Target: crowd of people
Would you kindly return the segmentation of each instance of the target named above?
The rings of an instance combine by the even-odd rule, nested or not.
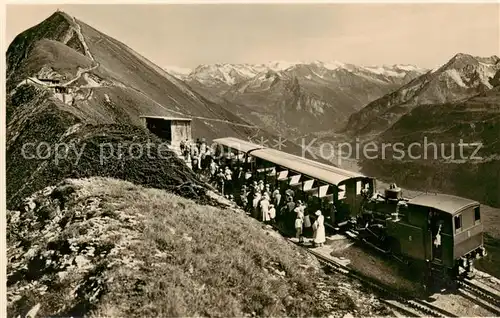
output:
[[[206,143],[205,139],[198,140],[194,143],[184,142],[180,145],[182,155],[188,166],[203,179],[215,186],[220,193],[226,198],[234,201],[253,217],[265,223],[272,223],[279,224],[281,228],[288,232],[293,232],[300,243],[304,243],[306,238],[311,238],[314,246],[322,246],[326,241],[325,232],[324,216],[321,210],[321,203],[313,200],[305,201],[304,193],[297,193],[285,184],[280,185],[276,180],[272,181],[262,175],[252,171],[246,164],[236,164],[234,158],[222,155]]]

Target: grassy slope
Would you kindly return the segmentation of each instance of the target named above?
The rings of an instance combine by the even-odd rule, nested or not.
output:
[[[37,303],[41,304],[40,315],[83,315],[116,317],[147,316],[239,316],[255,314],[261,316],[325,316],[330,313],[340,317],[348,312],[361,315],[374,315],[387,314],[386,310],[366,295],[358,292],[340,276],[324,274],[317,262],[278,236],[272,235],[262,229],[262,224],[236,211],[198,205],[193,202],[160,190],[143,188],[127,182],[111,179],[94,178],[67,181],[58,187],[52,187],[32,196],[21,219],[18,211],[8,213],[8,274],[9,315],[22,314]],[[62,209],[58,209],[58,202],[63,202]]]

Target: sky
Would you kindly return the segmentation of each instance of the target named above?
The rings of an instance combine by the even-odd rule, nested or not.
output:
[[[442,65],[458,52],[481,56],[500,55],[500,3],[484,4],[333,4],[178,4],[58,5],[8,5],[6,13],[6,42],[10,43],[16,35],[42,21],[59,9],[119,40],[163,67],[172,66],[193,68],[201,64],[228,63],[265,63],[271,61],[338,61],[363,65],[375,65],[404,63],[430,68]]]

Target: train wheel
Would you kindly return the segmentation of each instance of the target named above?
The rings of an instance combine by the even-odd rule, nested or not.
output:
[[[440,279],[436,276],[436,272],[433,270],[431,262],[428,260],[426,260],[422,270],[423,270],[423,278],[425,291],[427,295],[431,295],[435,291],[436,285],[437,280]]]

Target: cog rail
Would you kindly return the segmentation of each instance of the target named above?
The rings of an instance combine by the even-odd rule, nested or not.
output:
[[[457,281],[459,289],[466,291],[474,295],[478,298],[494,307],[500,308],[500,295],[496,294],[477,285],[467,280]],[[495,310],[497,314],[500,314],[500,310]]]
[[[348,268],[344,265],[338,263],[310,249],[304,248],[311,254],[315,256],[321,263],[336,271],[346,275],[359,281],[373,289],[403,305],[423,314],[424,316],[441,317],[459,317],[447,311],[433,305],[406,295],[403,295],[400,291],[396,291],[392,288],[378,281],[355,270]],[[403,310],[405,309],[398,306],[397,310]],[[389,302],[385,301],[383,302],[387,304]],[[409,311],[405,310],[407,315]],[[389,304],[393,307],[393,304]]]
[[[405,294],[375,279],[326,257],[315,251],[300,245],[294,242],[290,241],[317,258],[319,262],[326,266],[334,271],[355,279],[359,281],[368,287],[379,292],[381,294],[386,295],[388,299],[381,299],[382,302],[407,316],[415,316],[415,312],[420,313],[424,316],[439,317],[458,317],[458,316],[443,309]],[[281,229],[274,225],[273,228],[280,233],[285,234]]]

